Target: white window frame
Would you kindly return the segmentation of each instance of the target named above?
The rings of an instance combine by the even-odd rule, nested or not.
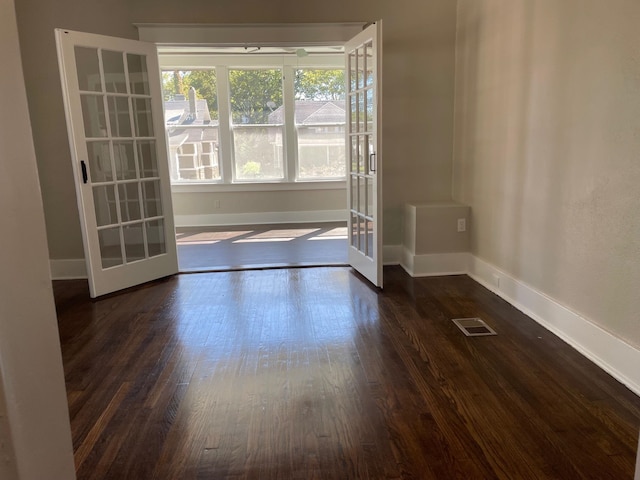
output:
[[[269,185],[278,185],[291,187],[291,184],[303,184],[308,189],[322,189],[327,183],[332,189],[346,184],[346,177],[319,179],[298,179],[298,160],[297,127],[295,123],[295,100],[294,81],[296,69],[344,69],[344,54],[325,54],[300,57],[295,54],[283,55],[250,54],[240,55],[225,55],[197,53],[199,49],[195,48],[189,53],[167,53],[160,47],[159,52],[160,70],[215,70],[218,93],[218,107],[220,150],[219,149],[220,180],[196,180],[172,180],[173,191],[194,191],[193,186],[198,185],[198,191],[225,191],[232,185],[231,191],[238,191],[240,186],[247,186],[246,190],[256,191],[256,186],[263,186],[263,189],[270,190]],[[229,77],[229,69],[278,69],[282,71],[283,79],[283,104],[285,112],[285,120],[283,128],[283,178],[271,180],[239,180],[236,176],[233,152],[233,127],[231,123]]]

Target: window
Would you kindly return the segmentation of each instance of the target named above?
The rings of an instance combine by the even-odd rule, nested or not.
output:
[[[235,171],[235,178],[242,181],[253,180],[284,180],[283,147],[284,128],[282,77],[282,71],[278,69],[231,69],[229,75],[231,118],[233,141],[233,156]]]
[[[295,119],[297,139],[298,178],[306,180],[332,178],[341,178],[345,176],[345,97],[344,70],[330,69],[298,69],[295,73]]]
[[[221,181],[221,173],[219,159],[219,125],[217,103],[217,86],[215,70],[186,70],[162,71],[165,117],[165,123],[169,147],[171,176],[172,181]]]
[[[295,55],[197,55],[161,54],[166,126],[170,149],[171,177],[173,183],[263,183],[345,180],[345,90],[344,59],[342,55],[305,56]]]

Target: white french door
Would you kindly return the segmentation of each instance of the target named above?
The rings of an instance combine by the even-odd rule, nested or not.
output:
[[[349,263],[377,287],[383,287],[382,237],[382,209],[381,138],[378,131],[381,117],[380,105],[381,93],[381,50],[380,40],[381,24],[378,22],[369,26],[345,45],[347,77],[346,81],[348,114],[347,129],[347,137],[348,209]]]
[[[71,153],[91,297],[95,297],[176,273],[178,268],[162,105],[162,99],[156,48],[154,44],[58,29],[56,36]]]

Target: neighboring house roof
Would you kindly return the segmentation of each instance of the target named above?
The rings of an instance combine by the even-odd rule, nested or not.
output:
[[[191,115],[189,105],[189,100],[185,99],[186,100],[169,100],[164,102],[165,123],[168,125],[181,124],[207,124],[211,122],[211,119],[208,107],[208,103],[206,99],[196,99],[196,114],[195,118]]]
[[[181,127],[170,128],[168,135],[170,146],[178,146],[185,143],[216,142],[217,142],[217,133],[214,128],[204,128],[200,129],[196,128],[180,128]],[[214,123],[212,126],[216,126]]]
[[[296,100],[295,105],[295,120],[297,125],[309,125],[323,123],[345,123],[345,101],[310,101]],[[280,124],[284,123],[284,107],[282,106],[270,113],[268,119],[269,123],[276,124]]]
[[[212,123],[207,100],[205,99],[196,99],[195,103],[196,107],[195,115],[191,111],[189,99],[172,99],[164,102],[164,106],[165,124],[170,127],[168,133],[169,139],[169,143],[173,145],[185,143],[211,142],[216,141],[217,137],[216,132],[211,128],[180,128],[180,126],[216,126],[217,123]]]

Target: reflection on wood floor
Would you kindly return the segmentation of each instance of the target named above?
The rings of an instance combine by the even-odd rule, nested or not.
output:
[[[346,222],[305,224],[186,228],[177,228],[178,256],[180,271],[187,272],[281,267],[347,265],[347,231]]]
[[[398,267],[385,268],[385,291],[376,290],[348,267],[238,271],[179,275],[91,301],[85,281],[56,281],[54,285],[78,479],[157,480],[217,479],[336,479],[632,479],[640,422],[640,399],[568,345],[465,275],[413,279]],[[498,336],[470,338],[462,334],[450,319],[476,316],[483,318]]]

